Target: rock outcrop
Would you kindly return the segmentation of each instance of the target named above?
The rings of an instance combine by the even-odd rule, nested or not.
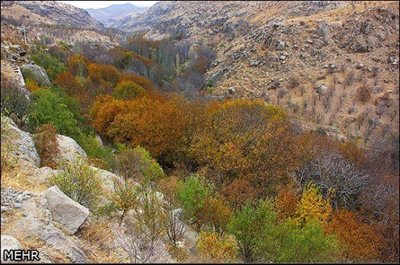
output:
[[[86,152],[79,146],[75,140],[67,136],[61,135],[57,135],[57,140],[59,147],[60,152],[58,156],[56,157],[56,161],[60,164],[71,161],[76,160],[80,158],[86,158],[87,156]]]
[[[85,207],[76,202],[64,194],[57,186],[54,186],[45,191],[44,195],[47,200],[47,207],[51,213],[54,220],[63,225],[66,231],[71,234],[74,234],[85,221],[89,215],[89,210]]]
[[[39,86],[51,86],[51,83],[47,74],[45,70],[41,67],[37,65],[33,64],[26,64],[21,67],[21,70],[25,78],[33,78]]]

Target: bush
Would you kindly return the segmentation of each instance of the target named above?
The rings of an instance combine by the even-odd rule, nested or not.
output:
[[[120,218],[120,222],[121,224],[125,215],[129,210],[134,208],[138,203],[137,199],[140,192],[140,187],[137,185],[132,181],[128,180],[129,181],[124,181],[123,183],[115,182],[114,184],[115,188],[115,192],[112,194],[111,205],[113,205],[113,209],[119,210],[123,212]]]
[[[33,137],[35,144],[36,149],[41,159],[41,166],[46,166],[55,169],[57,165],[54,159],[60,152],[57,139],[57,131],[55,127],[51,124],[44,124],[37,128],[36,129],[34,137]]]
[[[29,79],[27,79],[25,83],[26,83],[26,88],[31,92],[37,91],[38,90],[42,88],[37,84],[35,80]]]
[[[117,155],[117,168],[119,173],[126,179],[130,178],[138,180],[144,184],[148,184],[162,177],[164,173],[162,169],[157,162],[153,159],[148,151],[141,147],[139,145],[133,149],[129,148],[123,151]]]
[[[94,212],[97,208],[100,196],[102,193],[101,179],[97,175],[96,171],[89,166],[86,162],[80,159],[76,159],[63,165],[63,171],[58,174],[53,176],[50,181],[52,185],[57,185],[66,195],[89,209]]]
[[[115,166],[115,160],[114,155],[111,148],[100,145],[96,138],[96,136],[90,133],[88,134],[81,134],[79,138],[77,139],[77,143],[84,149],[90,159],[91,162],[95,163],[96,167],[99,167],[108,170],[112,170]]]
[[[356,98],[363,103],[366,103],[371,97],[371,93],[369,87],[365,84],[363,85],[357,89],[356,94]]]
[[[47,53],[42,51],[37,51],[39,52],[34,53],[31,58],[35,63],[43,68],[46,72],[51,80],[55,79],[59,74],[65,70],[65,65],[59,60],[51,55]]]
[[[189,218],[193,218],[200,229],[200,225],[199,220],[196,220],[196,213],[204,207],[206,199],[211,193],[211,187],[207,184],[206,184],[204,179],[198,175],[191,175],[184,183],[178,192],[178,196],[184,211],[185,215]]]
[[[131,81],[122,81],[117,84],[117,85],[113,93],[113,95],[116,99],[120,99],[127,100],[132,99],[136,97],[142,96],[146,94],[146,91],[139,85]]]
[[[205,232],[201,232],[197,241],[196,245],[200,255],[205,261],[212,262],[223,263],[228,262],[232,262],[236,260],[236,256],[238,251],[238,247],[234,237],[229,235],[221,236],[215,233]]]
[[[75,119],[74,114],[69,108],[65,99],[58,95],[54,92],[48,89],[40,89],[42,90],[35,91],[32,95],[32,104],[30,108],[30,113],[28,117],[28,125],[32,128],[30,129],[35,129],[41,125],[50,123],[50,124],[54,125],[58,132],[61,134],[69,136],[75,139],[75,140],[79,138],[81,131],[78,125],[78,121]]]
[[[1,113],[7,116],[11,116],[15,115],[18,119],[22,121],[29,110],[30,102],[28,96],[20,89],[16,83],[6,78],[5,78],[2,73],[1,78]]]
[[[90,63],[88,59],[84,56],[80,54],[76,54],[71,56],[68,58],[68,68],[70,73],[75,76],[86,77],[88,76],[88,64]]]

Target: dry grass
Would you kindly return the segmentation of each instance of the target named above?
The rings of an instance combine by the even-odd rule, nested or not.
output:
[[[115,263],[120,262],[118,255],[115,250],[112,246],[112,242],[114,241],[114,237],[111,228],[111,223],[104,221],[99,221],[86,226],[80,231],[78,236],[82,241],[82,249],[86,254],[90,262],[109,263]]]
[[[16,190],[28,190],[32,192],[42,192],[46,190],[49,186],[45,184],[37,184],[39,183],[33,181],[31,176],[32,172],[32,171],[27,168],[25,169],[18,168],[10,170],[5,170],[2,172],[1,181],[1,186],[7,188],[5,187],[10,187]]]

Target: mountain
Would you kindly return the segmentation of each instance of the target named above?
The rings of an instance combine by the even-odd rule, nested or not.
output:
[[[281,2],[275,1],[260,2],[252,1],[185,1],[167,2],[157,2],[143,14],[121,25],[121,29],[142,35],[145,39],[170,41],[176,44],[190,42],[192,46],[203,42],[215,48],[217,55],[205,75],[208,86],[207,92],[213,97],[260,98],[269,103],[280,105],[298,118],[304,126],[314,128],[321,127],[333,133],[365,143],[372,134],[383,135],[389,132],[398,132],[398,127],[395,122],[398,116],[398,90],[399,78],[397,73],[399,65],[399,2],[294,1]],[[366,91],[367,96],[363,98],[362,91]],[[380,130],[371,130],[376,127]]]
[[[40,23],[50,24],[93,29],[101,29],[105,27],[90,16],[88,12],[84,10],[65,3],[54,1],[1,1],[2,12],[1,13],[2,19],[7,19],[16,20],[21,23],[25,23],[26,22],[39,24]]]
[[[145,7],[139,7],[129,3],[124,4],[117,4],[109,6],[105,8],[93,9],[95,8],[86,9],[91,16],[98,21],[102,23],[106,26],[111,26],[120,20],[126,17],[131,18],[143,13],[149,8]]]
[[[70,44],[77,42],[89,42],[95,44],[109,47],[113,46],[115,42],[112,38],[110,31],[105,28],[102,24],[90,16],[87,11],[65,3],[54,1],[1,1],[1,25],[2,31],[1,36],[3,41],[7,39],[12,43],[19,39],[26,44],[32,43],[39,40],[47,45],[56,43],[60,41]]]

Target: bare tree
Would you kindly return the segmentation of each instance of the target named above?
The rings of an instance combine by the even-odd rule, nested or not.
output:
[[[174,209],[174,207],[169,203],[168,202],[166,207],[167,209],[166,214],[163,221],[164,228],[166,229],[166,233],[169,239],[173,244],[175,247],[177,244],[177,242],[183,238],[186,230],[185,224],[180,220],[178,209]]]
[[[357,196],[370,184],[371,176],[365,172],[357,169],[352,163],[344,158],[338,153],[325,151],[320,152],[318,155],[296,171],[293,175],[294,180],[304,187],[311,180],[320,187],[323,194],[327,195],[329,190],[334,190],[335,197],[334,197],[332,202],[335,207],[343,206],[350,209],[354,209],[357,205]]]

